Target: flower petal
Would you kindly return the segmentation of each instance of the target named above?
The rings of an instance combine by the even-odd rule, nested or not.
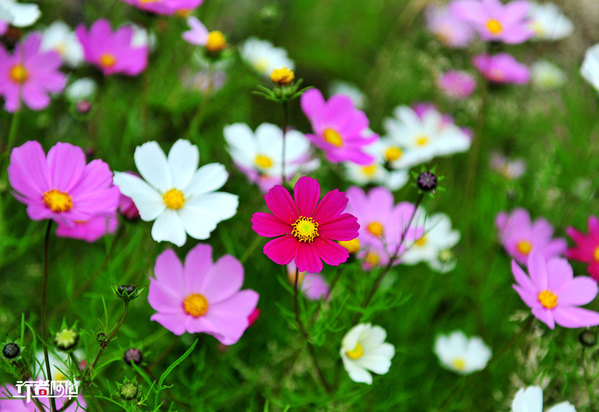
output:
[[[313,243],[298,242],[297,252],[295,258],[295,263],[300,272],[320,273],[323,268],[322,262],[320,257],[315,244]]]
[[[153,188],[142,179],[129,173],[115,172],[114,183],[119,189],[122,194],[131,198],[139,212],[141,219],[145,221],[152,221],[162,214],[165,210],[166,206],[161,195]]]
[[[162,288],[167,290],[173,297],[180,298],[186,297],[188,293],[183,271],[183,267],[178,257],[172,249],[167,249],[158,256],[155,263],[154,270],[155,277]]]
[[[163,213],[158,216],[153,225],[151,233],[154,240],[158,242],[164,241],[168,241],[180,247],[184,245],[186,241],[186,234],[182,220],[174,210],[166,209]],[[141,208],[140,213],[141,215]]]
[[[299,216],[304,216],[311,217],[314,213],[320,197],[320,186],[317,180],[307,176],[302,176],[297,182],[294,188],[294,195],[295,203],[299,211]]]
[[[548,279],[547,268],[545,258],[542,252],[534,249],[530,253],[528,259],[528,264],[527,264],[530,276],[537,289],[537,290],[541,291],[547,289],[548,283]]]
[[[85,155],[82,149],[67,143],[63,143],[59,142],[49,150],[47,160],[52,187],[68,193],[71,188],[77,183],[81,176],[86,165]]]
[[[198,167],[199,159],[199,152],[198,147],[183,139],[179,139],[174,143],[169,152],[167,160],[168,166],[170,173],[172,186],[181,190],[186,189]]]
[[[136,148],[134,155],[135,164],[142,177],[152,186],[157,189],[160,193],[164,193],[172,188],[171,178],[166,156],[156,141],[150,141]]]
[[[597,282],[589,277],[583,276],[579,276],[561,285],[560,289],[554,289],[556,294],[558,297],[558,302],[559,306],[578,306],[588,304],[596,297],[598,290]]]
[[[11,185],[16,191],[29,198],[35,199],[48,190],[51,189],[48,169],[44,151],[40,143],[36,141],[29,141],[19,147],[15,148],[11,151],[10,162],[8,169],[9,180]]]
[[[244,275],[244,271],[240,262],[234,257],[229,255],[225,255],[218,260],[207,273],[203,274],[204,280],[198,292],[204,295],[208,301],[210,305],[226,300],[240,290],[243,283]]]
[[[273,237],[280,236],[291,233],[292,227],[288,224],[283,222],[273,215],[262,212],[255,212],[251,219],[252,229],[261,236],[268,237]]]
[[[348,199],[344,192],[340,192],[336,188],[335,190],[328,192],[323,198],[314,212],[314,219],[321,225],[326,223],[341,213],[347,207]]]
[[[183,190],[184,194],[186,198],[195,196],[215,191],[221,188],[226,182],[228,178],[228,174],[224,166],[219,163],[211,163],[203,166],[195,172],[191,180]]]
[[[284,222],[292,225],[298,218],[298,212],[295,204],[288,191],[282,185],[277,185],[270,189],[266,195],[264,196],[267,207],[274,215]]]
[[[344,213],[325,223],[318,228],[320,235],[324,238],[347,241],[354,239],[359,235],[358,230],[360,226],[357,222],[357,218],[349,213]]]
[[[576,307],[566,307],[558,306],[552,311],[555,318],[555,322],[561,326],[569,328],[574,328],[587,327],[599,325],[599,313],[582,308]]]
[[[277,264],[284,265],[288,264],[295,257],[299,242],[291,235],[286,235],[269,241],[264,247],[263,250],[266,255]]]
[[[186,256],[184,268],[184,275],[186,282],[187,288],[190,293],[198,293],[201,289],[205,279],[205,276],[212,267],[213,263],[212,258],[212,247],[209,245],[200,243],[190,250]]]
[[[346,261],[349,257],[349,253],[347,249],[336,243],[328,239],[319,237],[320,238],[316,238],[313,244],[316,248],[319,256],[323,260],[328,264],[332,266],[337,266]],[[309,272],[313,271],[308,270]]]

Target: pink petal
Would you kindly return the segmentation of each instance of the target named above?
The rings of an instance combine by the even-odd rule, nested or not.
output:
[[[252,217],[252,229],[261,236],[268,237],[273,237],[280,236],[291,233],[292,227],[288,224],[283,222],[276,217],[270,214],[262,212],[256,212]]]
[[[585,276],[579,276],[562,284],[560,288],[555,290],[558,297],[558,303],[560,307],[565,306],[578,306],[590,303],[596,296],[598,292],[597,282],[590,278]]]
[[[595,237],[599,237],[599,220],[598,218],[594,216],[590,216],[588,220],[588,226],[589,232],[591,235]]]
[[[286,235],[269,241],[263,248],[264,253],[272,260],[276,263],[281,265],[285,265],[291,262],[296,255],[296,251],[300,242],[290,235]]]
[[[26,105],[33,110],[40,110],[46,108],[50,103],[50,98],[43,88],[41,88],[39,84],[31,82],[26,82],[22,88],[22,98]]]
[[[99,159],[95,159],[86,165],[81,177],[75,186],[69,192],[72,196],[76,197],[76,196],[109,188],[112,184],[113,175],[108,166],[105,162]]]
[[[537,290],[541,291],[547,289],[547,269],[544,255],[539,251],[535,248],[529,253],[528,262],[528,270],[531,278]]]
[[[548,289],[552,291],[558,291],[562,286],[569,282],[573,280],[573,273],[572,268],[566,259],[554,258],[547,261],[548,283]]]
[[[211,334],[221,342],[226,345],[230,345],[236,343],[241,337],[249,325],[248,317],[256,307],[259,296],[255,291],[249,290],[243,290],[227,300],[211,306],[202,320],[209,324],[212,330]]]
[[[228,299],[241,289],[244,277],[244,271],[240,262],[235,258],[229,255],[225,255],[218,260],[207,273],[203,274],[204,281],[199,292],[205,296],[211,305]]]
[[[307,176],[302,176],[297,182],[294,188],[294,193],[295,203],[299,211],[299,215],[308,217],[312,216],[320,198],[320,187],[317,180]]]
[[[175,252],[171,249],[167,249],[158,256],[154,268],[154,272],[156,279],[164,289],[168,289],[174,296],[185,299],[190,293],[187,289],[183,271],[183,267]]]
[[[314,246],[315,246],[320,257],[328,264],[332,266],[337,266],[346,261],[349,257],[349,253],[346,249],[335,242],[328,239],[321,238],[317,238],[314,242]]]
[[[530,293],[537,293],[541,291],[535,286],[530,278],[520,267],[516,262],[512,260],[511,266],[512,268],[512,272],[518,284]]]
[[[299,242],[295,258],[295,263],[300,272],[320,273],[322,271],[323,265],[316,247],[315,243],[309,243]]]
[[[167,329],[176,335],[182,335],[185,331],[185,322],[187,315],[182,313],[178,314],[164,313],[155,313],[150,319],[159,323]]]
[[[531,308],[533,308],[541,306],[541,305],[538,299],[538,296],[531,292],[517,285],[513,285],[513,287],[527,306]]]
[[[272,213],[281,220],[289,224],[294,224],[298,217],[297,208],[290,194],[283,186],[277,185],[270,189],[264,198],[267,206]]]
[[[552,310],[546,309],[546,308],[542,306],[537,306],[539,307],[532,308],[532,311],[533,315],[546,324],[550,329],[554,329],[555,327],[555,321]]]
[[[155,310],[162,313],[179,314],[183,313],[182,304],[182,300],[178,297],[174,295],[170,289],[166,288],[160,283],[156,279],[150,278],[150,283],[148,295],[148,301],[151,307]]]
[[[318,205],[313,215],[314,218],[321,226],[343,211],[347,207],[348,199],[344,192],[340,192],[336,189],[326,194]]]
[[[31,199],[39,199],[43,193],[50,189],[50,183],[45,154],[40,143],[36,141],[29,141],[22,145],[12,150],[8,170],[9,180],[12,187],[18,192]]]
[[[310,89],[304,93],[301,97],[301,108],[308,118],[312,121],[316,118],[320,117],[323,109],[325,105],[324,99],[320,91],[316,89]]]
[[[351,214],[345,213],[338,216],[333,220],[330,220],[326,223],[318,227],[319,233],[322,237],[337,240],[341,240],[346,241],[354,239],[358,236],[358,230],[360,226],[357,222],[357,218]]]
[[[558,306],[552,311],[556,322],[561,326],[569,328],[574,328],[587,327],[599,325],[599,313],[585,309],[576,307],[564,307]]]
[[[53,188],[69,193],[71,188],[78,182],[85,168],[86,164],[85,155],[80,147],[74,146],[68,143],[63,143],[59,142],[49,150],[47,159],[48,167]]]
[[[206,275],[211,269],[213,264],[212,255],[212,247],[209,245],[200,243],[190,250],[186,256],[183,271],[189,293],[199,293],[205,280]]]

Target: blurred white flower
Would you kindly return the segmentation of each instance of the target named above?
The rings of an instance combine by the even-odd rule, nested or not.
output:
[[[73,30],[65,23],[61,21],[56,21],[46,28],[42,34],[41,50],[46,51],[53,50],[59,53],[64,63],[71,67],[76,67],[82,63],[84,59],[82,47],[77,38]]]
[[[132,27],[133,31],[133,36],[131,42],[131,47],[140,47],[147,46],[151,52],[155,49],[157,40],[156,35],[145,28],[134,23],[128,23],[128,26]]]
[[[581,69],[581,74],[595,89],[599,91],[599,43],[587,49],[585,56]]]
[[[292,70],[295,68],[294,62],[288,58],[287,51],[281,48],[276,47],[268,41],[251,37],[244,42],[241,46],[240,51],[242,58],[259,73],[266,77],[270,76],[275,69],[286,67]]]
[[[531,80],[534,87],[543,90],[549,90],[559,88],[566,84],[567,78],[565,72],[556,65],[546,60],[539,60],[531,65]]]
[[[363,110],[366,104],[367,100],[365,95],[358,87],[351,83],[344,81],[339,80],[335,80],[330,84],[329,91],[330,96],[337,94],[347,95],[352,101],[356,108]]]
[[[467,374],[484,369],[491,356],[491,351],[489,347],[485,345],[481,338],[477,337],[468,338],[460,331],[455,331],[448,335],[440,335],[436,338],[434,350],[442,365],[446,368],[459,374]]]
[[[96,83],[92,78],[85,77],[76,80],[67,86],[65,92],[65,96],[71,101],[75,103],[84,100],[90,100],[96,92],[97,87]]]
[[[384,342],[386,338],[386,333],[384,329],[379,326],[373,326],[370,324],[358,324],[351,329],[345,336],[342,341],[340,352],[344,367],[353,381],[372,384],[372,376],[369,371],[379,374],[383,374],[387,373],[390,367],[392,358],[395,352],[393,345]]]
[[[511,412],[543,412],[543,392],[541,387],[537,386],[531,386],[526,388],[521,388],[517,393],[511,405]],[[576,412],[575,407],[568,402],[562,402],[546,410],[546,412]]]
[[[41,12],[39,8],[36,4],[18,3],[14,0],[0,0],[0,19],[15,27],[28,27],[37,21],[41,15]]]
[[[59,352],[59,355],[49,352],[49,361],[51,368],[52,379],[56,381],[67,380],[67,375],[69,372],[69,362],[70,364],[69,355],[65,352]],[[34,369],[34,376],[39,379],[40,379],[46,376],[46,371],[45,360],[43,351],[39,350],[35,355],[36,359]],[[82,370],[85,365],[86,361],[84,352],[79,349],[74,351],[75,358],[79,361],[79,366]],[[71,378],[77,378],[72,376],[71,376]]]
[[[498,152],[491,152],[490,165],[491,169],[502,176],[508,180],[513,180],[517,179],[523,175],[526,170],[526,165],[523,159],[510,159]]]
[[[571,20],[563,14],[561,10],[556,4],[548,2],[546,3],[540,3],[529,1],[530,8],[529,13],[530,22],[529,27],[534,33],[533,40],[558,40],[569,36],[573,31],[573,25]]]

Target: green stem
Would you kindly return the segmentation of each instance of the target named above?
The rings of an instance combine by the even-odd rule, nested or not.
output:
[[[286,140],[286,134],[288,126],[288,105],[286,100],[282,102],[283,113],[282,142],[281,170],[281,178],[282,184],[284,187],[286,183],[285,164]]]
[[[11,124],[7,141],[6,152],[7,153],[9,153],[13,146],[15,137],[16,137],[18,131],[20,120],[21,110],[18,110],[13,113]]]
[[[47,225],[44,244],[44,266],[42,290],[41,313],[41,322],[44,358],[46,369],[47,379],[52,382],[52,377],[48,351],[47,327],[47,295],[49,272],[49,251],[50,235],[53,221],[49,220]],[[56,410],[55,398],[50,398],[50,403],[51,411],[55,412]]]

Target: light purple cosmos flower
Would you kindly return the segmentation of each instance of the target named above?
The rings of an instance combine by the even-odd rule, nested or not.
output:
[[[563,238],[553,238],[553,227],[547,220],[540,218],[531,223],[529,212],[524,209],[520,208],[514,210],[510,215],[505,212],[499,213],[496,218],[496,226],[499,232],[499,237],[501,242],[508,253],[519,262],[523,264],[528,260],[529,255],[533,249],[541,253],[548,259],[562,255],[567,250],[567,241]]]
[[[526,65],[518,62],[514,57],[506,53],[501,53],[493,56],[484,54],[473,57],[473,65],[489,80],[496,83],[504,83],[525,84],[529,82],[530,78],[530,71]]]
[[[171,15],[177,13],[188,13],[202,4],[204,0],[122,0],[125,2],[145,11],[163,15]]]
[[[479,34],[484,40],[491,41],[501,41],[505,43],[514,44],[521,43],[532,37],[534,33],[530,28],[530,23],[527,17],[529,9],[529,5],[527,1],[513,1],[504,5],[498,0],[455,0],[450,5],[450,9],[455,16],[465,22],[469,23]]]
[[[177,336],[185,333],[208,333],[225,345],[230,345],[237,342],[249,325],[249,317],[256,307],[259,295],[253,290],[240,290],[244,279],[244,271],[240,262],[232,256],[225,255],[213,263],[211,245],[199,244],[187,254],[184,266],[171,248],[158,255],[154,269],[155,278],[150,278],[148,301],[157,312],[150,319],[158,322]]]
[[[49,93],[57,93],[62,91],[66,85],[66,77],[58,70],[62,63],[60,55],[54,51],[40,52],[42,38],[39,33],[33,33],[17,46],[12,56],[0,45],[0,95],[4,96],[6,111],[13,112],[20,109],[22,100],[32,110],[40,110],[48,106],[50,102]]]
[[[79,25],[76,29],[76,34],[84,50],[84,56],[86,61],[99,67],[105,75],[110,75],[119,73],[130,76],[134,76],[140,73],[146,68],[148,60],[148,46],[133,46],[134,29],[130,26],[126,26],[112,32],[109,21],[105,19],[98,19],[87,32],[83,25]]]
[[[455,17],[447,6],[428,5],[425,16],[428,30],[432,33],[444,44],[449,47],[462,48],[467,46],[472,40],[474,33],[471,27],[466,23]]]
[[[590,277],[582,276],[573,277],[572,268],[566,259],[554,258],[547,261],[542,253],[534,249],[528,258],[528,275],[520,268],[516,262],[512,260],[512,271],[517,283],[512,285],[526,305],[530,307],[534,316],[549,326],[553,330],[556,324],[568,328],[574,328],[587,327],[599,325],[599,313],[578,307],[590,303],[596,296],[598,292],[597,282]]]
[[[209,32],[201,21],[194,16],[190,16],[187,20],[190,29],[182,34],[183,39],[189,43],[195,45],[201,46],[205,45],[208,40]]]
[[[319,300],[328,296],[329,292],[329,285],[325,277],[320,274],[316,273],[299,272],[299,287],[307,299],[312,300]],[[292,260],[287,266],[288,277],[292,285],[294,285],[297,266]]]
[[[457,70],[451,70],[439,75],[436,80],[437,87],[449,97],[457,99],[462,99],[470,96],[476,87],[476,79],[470,74],[466,72]]]

